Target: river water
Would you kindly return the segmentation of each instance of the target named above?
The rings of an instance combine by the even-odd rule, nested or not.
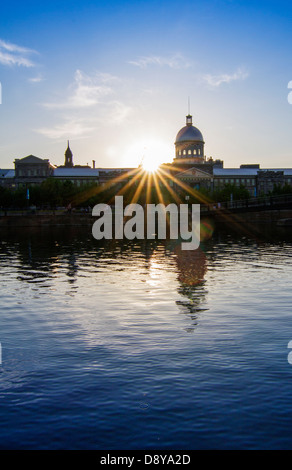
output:
[[[262,227],[255,233],[244,230],[219,229],[206,226],[206,236],[199,250],[183,252],[179,244],[161,241],[99,242],[93,238],[89,228],[50,228],[10,231],[1,229],[0,268],[1,287],[0,310],[0,340],[2,353],[0,369],[0,449],[292,449],[292,367],[288,360],[288,344],[292,337],[291,281],[292,277],[292,230]]]

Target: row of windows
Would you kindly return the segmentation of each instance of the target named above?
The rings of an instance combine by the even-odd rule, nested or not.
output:
[[[97,180],[89,179],[71,179],[67,178],[65,179],[61,179],[61,181],[70,181],[76,186],[81,186],[86,184],[97,183]]]
[[[70,181],[76,186],[81,186],[85,184],[91,183],[94,181],[90,179],[86,179],[80,180],[74,179],[68,180],[70,179],[62,179],[62,181]],[[29,186],[38,186],[39,184],[40,183],[29,182]],[[20,183],[19,182],[18,187],[26,187],[27,185],[27,183]],[[15,186],[15,184],[13,185],[12,183],[11,187]],[[97,183],[96,180],[95,182]]]
[[[88,184],[99,184],[99,181],[96,179],[89,178],[87,179],[81,179],[79,180],[75,179],[69,180],[70,181],[75,185],[78,186],[80,186]],[[62,181],[64,181],[66,180],[64,178]],[[67,182],[68,180],[69,179],[66,179]]]
[[[229,178],[218,178],[214,179],[214,185],[227,184],[232,184],[239,185],[241,184],[245,186],[254,186],[256,185],[256,181],[254,178],[250,179],[246,178],[235,179]],[[273,188],[275,181],[260,181],[258,185],[262,188],[269,186],[269,187]],[[283,184],[288,183],[286,184],[291,184],[291,178],[287,178],[289,179],[283,180],[279,183]]]
[[[241,184],[246,185],[250,185],[254,186],[255,184],[255,179],[245,179],[243,178],[239,179],[225,178],[219,178],[214,180],[214,184],[234,184],[239,185]]]
[[[43,169],[43,170],[38,169],[34,170],[25,170],[19,169],[18,171],[18,175],[19,177],[24,176],[47,176],[47,174],[46,170]]]
[[[281,179],[277,181],[273,180],[264,180],[260,181],[260,185],[265,186],[263,185],[270,184],[276,184],[278,183],[283,184],[287,183],[285,184],[291,184],[291,178],[287,178],[289,179]]]
[[[199,149],[190,150],[186,151],[188,150],[182,150],[184,151],[179,150],[178,155],[190,155],[188,156],[196,155],[200,155],[198,156],[202,155],[200,147]]]

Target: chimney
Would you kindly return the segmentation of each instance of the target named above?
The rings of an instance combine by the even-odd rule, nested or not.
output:
[[[92,160],[92,166],[94,170],[95,168],[95,160]]]

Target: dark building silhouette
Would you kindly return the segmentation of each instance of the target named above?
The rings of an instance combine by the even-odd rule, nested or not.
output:
[[[64,166],[67,168],[72,168],[74,166],[73,163],[73,155],[69,145],[69,139],[67,143],[67,148],[65,152],[65,161]]]
[[[25,184],[39,184],[43,181],[49,177],[53,175],[53,171],[54,167],[50,164],[49,159],[42,159],[32,155],[30,155],[21,159],[15,159],[14,163],[15,167],[15,172],[14,177],[18,184],[24,183]]]

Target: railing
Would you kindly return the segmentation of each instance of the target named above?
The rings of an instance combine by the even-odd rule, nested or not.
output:
[[[220,210],[227,210],[233,212],[239,211],[266,210],[277,209],[282,207],[286,207],[290,205],[292,210],[292,194],[288,194],[284,195],[272,196],[267,196],[242,200],[231,201],[206,204],[201,204],[201,213],[214,213]]]

